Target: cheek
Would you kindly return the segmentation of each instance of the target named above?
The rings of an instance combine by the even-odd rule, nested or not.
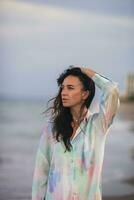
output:
[[[73,99],[73,100],[77,99],[81,99],[81,95],[80,92],[72,92],[74,93],[70,93],[70,97],[74,98]]]

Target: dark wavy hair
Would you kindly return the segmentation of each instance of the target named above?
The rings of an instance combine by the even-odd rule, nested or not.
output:
[[[61,139],[64,143],[65,147],[65,151],[71,151],[71,148],[72,146],[70,142],[70,139],[73,133],[73,129],[71,125],[72,119],[72,115],[69,107],[64,107],[62,103],[61,93],[62,89],[61,86],[65,78],[70,75],[77,77],[78,77],[82,84],[85,91],[89,90],[89,95],[85,101],[84,102],[81,108],[82,110],[86,105],[86,108],[89,108],[95,94],[95,84],[93,80],[84,73],[83,73],[79,67],[69,66],[59,77],[57,80],[57,85],[58,83],[59,89],[58,94],[53,98],[48,101],[48,103],[53,100],[53,105],[50,107],[45,111],[43,113],[51,110],[52,111],[51,114],[52,132],[55,139],[56,139],[59,143]]]

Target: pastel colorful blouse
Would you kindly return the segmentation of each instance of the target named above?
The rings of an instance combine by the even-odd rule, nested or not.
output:
[[[73,148],[71,152],[65,151],[65,147],[63,142],[58,142],[53,139],[50,124],[44,129],[42,134],[37,152],[33,179],[32,192],[32,200],[102,200],[102,170],[106,137],[110,127],[111,127],[114,118],[120,104],[119,97],[118,83],[112,81],[96,73],[92,78],[96,85],[101,89],[102,93],[99,105],[99,112],[95,113],[91,113],[89,109],[84,119],[81,123],[77,130],[75,136],[71,139],[71,143]]]

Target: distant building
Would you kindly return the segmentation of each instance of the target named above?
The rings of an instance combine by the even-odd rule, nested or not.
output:
[[[134,74],[133,73],[129,73],[127,76],[126,81],[125,93],[119,97],[121,98],[120,99],[123,101],[131,101],[129,100],[134,101]]]
[[[128,74],[127,78],[126,87],[126,96],[129,98],[134,98],[134,74]]]

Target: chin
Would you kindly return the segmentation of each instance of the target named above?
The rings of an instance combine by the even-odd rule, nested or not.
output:
[[[70,105],[63,104],[63,107],[70,107]]]
[[[63,103],[63,107],[69,107],[72,106],[66,103]]]

